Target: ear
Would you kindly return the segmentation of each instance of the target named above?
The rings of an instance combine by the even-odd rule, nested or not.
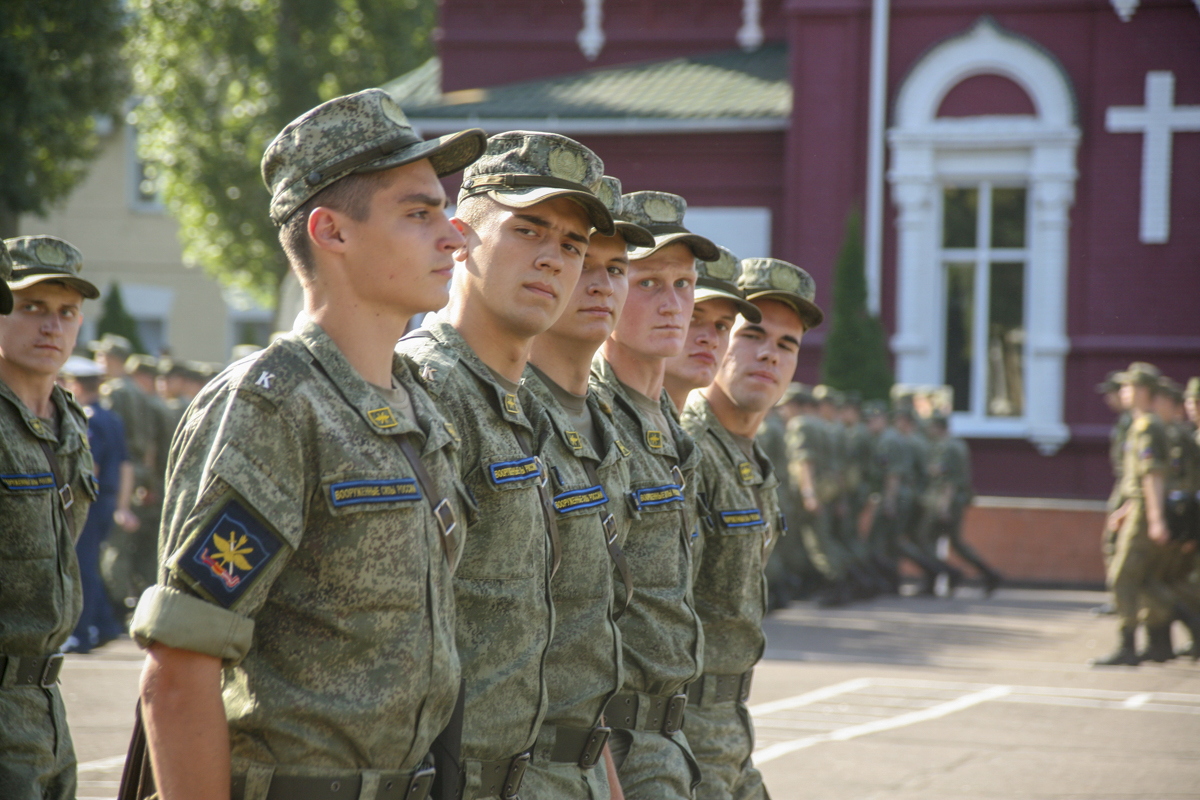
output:
[[[323,250],[340,253],[345,251],[346,245],[344,224],[345,220],[344,216],[336,211],[319,205],[311,212],[307,221],[307,233],[314,247]]]

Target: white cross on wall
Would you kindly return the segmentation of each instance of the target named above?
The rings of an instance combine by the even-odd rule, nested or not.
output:
[[[1106,131],[1113,133],[1143,133],[1143,147],[1141,179],[1140,242],[1148,244],[1167,243],[1169,236],[1171,169],[1172,165],[1172,142],[1174,132],[1200,132],[1200,106],[1174,106],[1174,74],[1169,71],[1151,71],[1146,74],[1145,107],[1108,107],[1106,118]]]

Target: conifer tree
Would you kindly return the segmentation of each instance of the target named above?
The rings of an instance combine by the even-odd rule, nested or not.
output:
[[[113,281],[102,303],[102,312],[97,325],[97,337],[102,336],[107,333],[119,335],[129,340],[135,352],[142,353],[146,352],[139,335],[136,321],[128,312],[124,306],[119,284]]]
[[[868,312],[866,304],[866,285],[860,213],[853,209],[847,217],[845,237],[839,253],[835,269],[831,328],[824,345],[821,372],[822,382],[842,390],[856,390],[866,399],[887,399],[894,380],[889,365],[885,333],[881,321]]]

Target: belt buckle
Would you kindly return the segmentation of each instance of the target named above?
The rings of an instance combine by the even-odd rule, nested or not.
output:
[[[431,792],[436,774],[436,768],[432,766],[425,766],[415,770],[403,800],[427,800]]]
[[[58,490],[58,491],[64,510],[71,508],[73,504],[73,493],[69,484]]]
[[[602,525],[605,531],[607,544],[612,545],[616,540],[618,536],[618,531],[613,514],[609,513],[602,521]]]
[[[51,688],[57,683],[64,661],[64,654],[58,653],[47,657],[46,662],[41,675],[39,684],[41,688]]]
[[[513,758],[505,782],[501,796],[506,800],[516,800],[524,774],[527,769],[531,759],[531,755],[528,751]]]
[[[582,769],[590,769],[596,766],[600,760],[611,733],[611,727],[596,726],[591,732],[584,750],[581,754],[578,764]]]
[[[684,712],[687,704],[687,696],[685,693],[672,696],[669,700],[664,721],[662,728],[662,732],[666,735],[671,735],[682,728]]]
[[[455,531],[457,523],[455,514],[447,499],[443,498],[432,511],[439,527],[440,532],[443,537],[448,537]]]

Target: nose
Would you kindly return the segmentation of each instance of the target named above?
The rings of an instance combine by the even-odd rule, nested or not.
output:
[[[706,322],[698,324],[692,327],[692,332],[694,336],[694,340],[697,344],[715,348],[717,340],[715,325]]]
[[[683,299],[680,295],[682,290],[673,286],[664,293],[663,301],[659,310],[661,315],[668,316],[677,316],[682,313],[684,306]]]
[[[41,332],[45,334],[56,334],[62,331],[62,324],[57,314],[51,313],[44,316],[40,326]]]
[[[597,275],[590,282],[588,289],[589,294],[611,297],[614,292],[612,277],[607,269],[601,269]]]
[[[466,241],[464,236],[457,226],[451,223],[449,218],[445,216],[445,228],[442,239],[440,243],[440,249],[447,252],[454,252],[465,246]]]
[[[547,270],[557,274],[562,271],[565,262],[562,254],[560,245],[555,241],[547,241],[539,252],[535,260],[535,265],[537,268]]]

